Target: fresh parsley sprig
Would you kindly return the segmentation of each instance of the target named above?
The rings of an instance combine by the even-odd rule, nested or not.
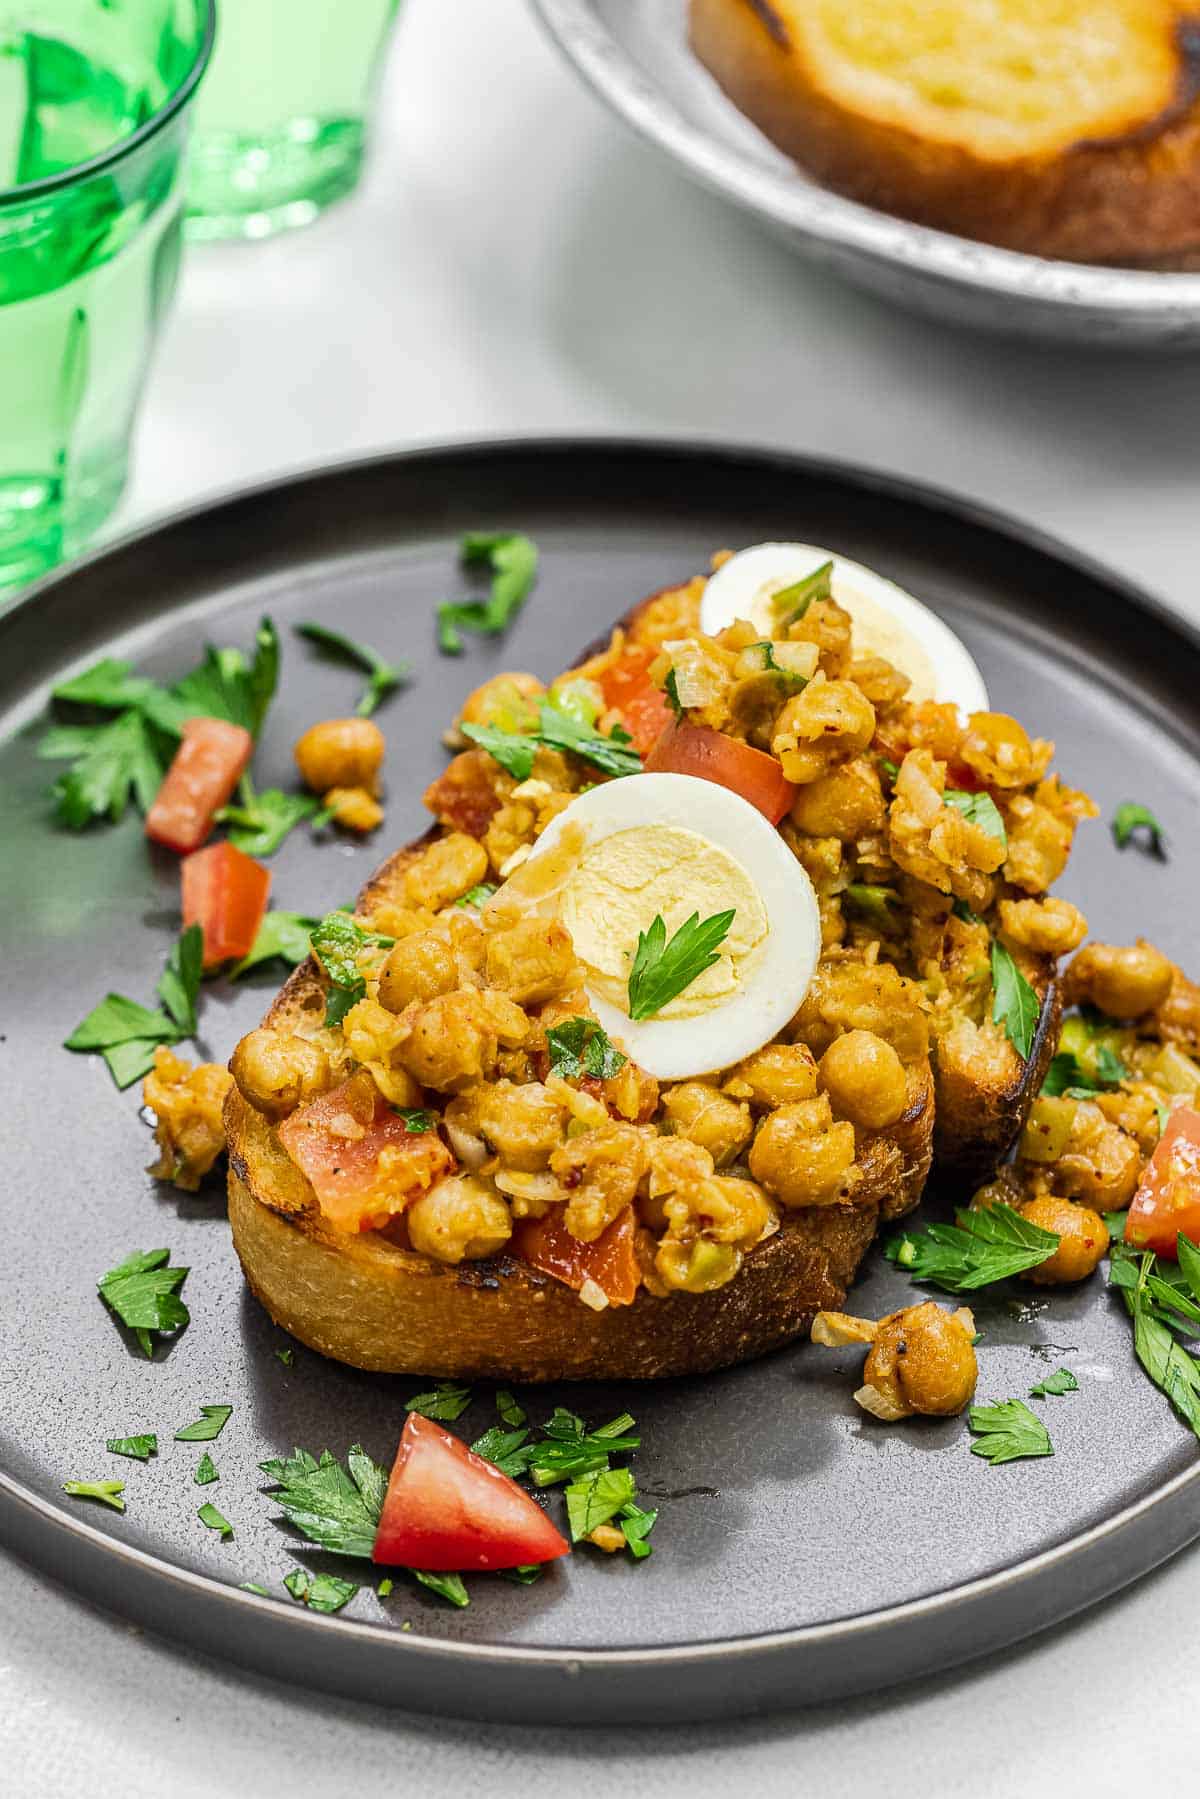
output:
[[[466,724],[461,725],[462,734],[483,749],[518,782],[526,781],[532,773],[538,740],[535,736],[510,732],[493,726]]]
[[[433,1420],[453,1422],[471,1405],[472,1395],[469,1388],[449,1382],[437,1383],[433,1390],[415,1395],[406,1402],[405,1410]]]
[[[368,682],[356,708],[357,716],[370,716],[382,700],[408,677],[411,666],[406,662],[391,665],[372,647],[319,624],[307,622],[295,626],[296,633],[312,642],[332,658],[359,668],[367,674]]]
[[[174,1044],[194,1035],[197,1028],[196,1005],[202,973],[203,937],[199,923],[185,930],[171,950],[156,990],[164,1008],[152,1010],[111,991],[66,1038],[64,1047],[77,1053],[101,1053],[119,1089],[125,1089],[153,1068],[155,1047]]]
[[[228,840],[237,848],[254,857],[267,857],[273,855],[296,826],[317,813],[320,802],[312,796],[286,792],[276,788],[256,792],[248,777],[243,777],[237,803],[224,806],[216,815],[217,822],[226,824]]]
[[[1165,835],[1163,828],[1152,811],[1142,804],[1135,802],[1124,802],[1118,806],[1114,814],[1111,827],[1114,840],[1119,849],[1125,849],[1132,841],[1136,846],[1141,842],[1134,834],[1142,829],[1146,832],[1145,846],[1148,852],[1161,861],[1167,860]]]
[[[968,1427],[980,1440],[971,1444],[971,1453],[983,1457],[993,1466],[1024,1458],[1052,1456],[1054,1452],[1049,1434],[1043,1422],[1019,1399],[1014,1398],[989,1406],[972,1406],[968,1412]]]
[[[1120,1291],[1133,1322],[1134,1351],[1145,1372],[1166,1396],[1189,1428],[1200,1437],[1200,1361],[1177,1339],[1197,1337],[1200,1320],[1200,1249],[1181,1233],[1177,1237],[1177,1264],[1173,1269],[1150,1252],[1134,1253],[1114,1244],[1110,1266],[1109,1284]]]
[[[437,633],[440,650],[447,654],[460,654],[464,647],[460,629],[496,636],[504,630],[524,604],[535,582],[539,559],[536,544],[524,534],[470,532],[461,539],[461,557],[465,566],[485,567],[492,577],[487,601],[444,601],[437,607]]]
[[[538,744],[573,754],[605,773],[615,777],[641,772],[642,762],[627,733],[617,725],[609,735],[598,732],[547,702],[540,705],[538,727],[528,732],[512,732],[488,725],[463,724],[462,734],[485,750],[517,781],[527,780],[532,772]]]
[[[728,909],[701,922],[696,912],[668,939],[662,914],[656,916],[646,931],[640,933],[628,981],[629,1014],[636,1022],[656,1015],[719,959],[718,949],[732,926],[736,909]]]
[[[603,1080],[613,1078],[628,1060],[612,1043],[600,1025],[594,1019],[576,1016],[562,1021],[546,1030],[550,1072],[566,1080],[581,1079],[588,1076]]]
[[[1024,1060],[1029,1060],[1042,1004],[1036,991],[1018,967],[1010,951],[998,939],[992,938],[990,948],[990,956],[993,992],[992,1021],[1002,1026],[1010,1042]]]
[[[579,1417],[558,1407],[543,1429],[548,1440],[538,1445],[529,1463],[529,1472],[535,1484],[542,1487],[577,1478],[608,1466],[610,1455],[630,1453],[640,1446],[640,1436],[631,1433],[635,1422],[630,1414],[624,1413],[593,1431],[588,1431]]]
[[[909,1272],[913,1279],[951,1293],[967,1293],[1027,1271],[1046,1261],[1059,1248],[1059,1236],[1036,1225],[1002,1202],[986,1208],[956,1211],[956,1225],[935,1223],[918,1230],[906,1231],[884,1243],[884,1256]]]
[[[171,1267],[169,1249],[157,1249],[145,1252],[135,1252],[99,1279],[98,1290],[105,1303],[120,1321],[133,1332],[145,1356],[152,1359],[155,1336],[182,1329],[189,1323],[190,1313],[178,1293],[190,1270],[186,1267]]]

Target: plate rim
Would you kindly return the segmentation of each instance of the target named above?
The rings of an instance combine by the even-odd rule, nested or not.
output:
[[[551,39],[593,92],[645,140],[668,153],[705,186],[817,247],[832,245],[881,265],[896,266],[974,295],[1033,301],[1064,313],[1099,314],[1114,319],[1134,315],[1150,323],[1193,322],[1200,314],[1200,273],[1112,267],[1044,258],[970,239],[883,212],[819,186],[793,185],[781,174],[755,167],[713,136],[688,122],[596,14],[593,0],[532,0],[533,9]]]
[[[16,1551],[53,1572],[77,1556],[71,1587],[208,1652],[260,1667],[261,1659],[239,1641],[238,1623],[258,1620],[272,1636],[285,1631],[297,1646],[353,1646],[392,1669],[440,1674],[448,1667],[517,1678],[528,1672],[595,1676],[586,1706],[595,1722],[693,1716],[691,1689],[642,1711],[627,1678],[656,1669],[710,1674],[733,1661],[773,1689],[771,1707],[802,1702],[787,1684],[788,1663],[795,1654],[866,1644],[893,1656],[898,1669],[866,1683],[878,1687],[944,1667],[947,1659],[940,1651],[905,1661],[894,1652],[946,1623],[951,1641],[954,1617],[994,1598],[1006,1600],[1005,1616],[961,1655],[969,1660],[1058,1624],[1146,1574],[1200,1535],[1200,1457],[1121,1509],[1031,1557],[920,1598],[820,1623],[755,1633],[629,1648],[561,1647],[461,1641],[382,1629],[376,1624],[288,1608],[109,1535],[0,1468],[0,1534]],[[1037,527],[979,501],[929,484],[835,459],[729,440],[598,434],[443,439],[355,458],[334,458],[163,513],[28,587],[0,620],[0,635],[29,620],[48,597],[144,545],[232,506],[285,496],[311,483],[436,464],[470,468],[499,460],[638,456],[660,461],[736,465],[836,483],[865,495],[880,495],[1005,538],[1108,590],[1165,626],[1200,654],[1200,630],[1137,583]],[[409,1679],[389,1702],[421,1701],[432,1709],[477,1716],[579,1719],[565,1683],[558,1697],[523,1709],[519,1687],[499,1684],[494,1695],[442,1693],[428,1682],[422,1691]],[[759,1691],[732,1692],[725,1683],[708,1694],[707,1715],[739,1715],[764,1705]],[[1069,1575],[1073,1593],[1047,1610],[1012,1602],[1055,1573]],[[182,1588],[197,1602],[197,1612],[173,1630],[161,1601]],[[365,1696],[338,1676],[333,1653],[322,1668],[307,1666],[309,1683]],[[1119,1569],[1111,1547],[1120,1538],[1126,1555]],[[1160,1527],[1146,1532],[1141,1522],[1153,1513]],[[122,1590],[132,1578],[140,1591]]]

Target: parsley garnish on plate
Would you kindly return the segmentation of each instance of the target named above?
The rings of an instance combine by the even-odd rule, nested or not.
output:
[[[326,996],[325,1026],[340,1024],[351,1007],[366,995],[365,980],[358,966],[359,955],[368,946],[391,947],[393,939],[368,932],[358,925],[348,913],[338,910],[326,915],[311,933],[311,946],[330,984]]]
[[[572,1541],[577,1542],[587,1537],[599,1526],[609,1522],[625,1505],[634,1503],[636,1486],[632,1473],[626,1468],[613,1468],[605,1466],[592,1471],[568,1485],[564,1491]]]
[[[63,1483],[63,1491],[72,1497],[96,1499],[119,1512],[125,1512],[124,1482],[110,1480],[94,1481],[81,1481],[73,1480]]]
[[[206,1450],[202,1455],[193,1476],[194,1484],[203,1486],[218,1481],[220,1476],[209,1454]]]
[[[502,1389],[495,1394],[495,1403],[497,1412],[502,1421],[511,1428],[525,1424],[526,1414],[510,1391]]]
[[[359,1585],[325,1573],[313,1574],[306,1570],[298,1567],[285,1576],[282,1583],[292,1598],[318,1612],[332,1614],[343,1608],[360,1590]]]
[[[456,1420],[471,1405],[472,1395],[469,1388],[449,1382],[438,1383],[434,1390],[413,1396],[405,1405],[406,1412],[414,1412],[429,1419],[447,1422]]]
[[[437,633],[439,648],[446,654],[460,654],[464,647],[459,628],[487,635],[499,635],[516,615],[532,590],[538,567],[538,551],[533,541],[521,533],[488,533],[474,532],[465,534],[461,541],[461,555],[464,565],[486,567],[492,576],[488,600],[442,602],[437,609]]]
[[[287,792],[274,788],[256,792],[247,776],[242,778],[237,801],[222,808],[216,815],[217,822],[226,824],[228,840],[236,847],[252,857],[269,857],[277,851],[295,826],[317,813],[320,803],[314,796]]]
[[[234,1535],[234,1528],[213,1503],[206,1502],[198,1508],[197,1517],[207,1528],[219,1532],[222,1543],[228,1540]]]
[[[991,942],[990,951],[993,992],[992,1021],[1002,1025],[1009,1040],[1023,1059],[1027,1060],[1031,1052],[1041,1007],[1039,996],[1017,965],[1009,950],[994,937]]]
[[[956,1212],[956,1225],[934,1223],[920,1230],[907,1231],[885,1242],[884,1254],[917,1280],[951,1293],[970,1292],[1034,1268],[1051,1257],[1059,1247],[1060,1237],[1036,1225],[1004,1203],[975,1211],[963,1209]]]
[[[363,670],[368,676],[367,685],[356,707],[356,715],[365,717],[372,714],[383,698],[405,680],[410,672],[409,663],[390,664],[372,647],[316,623],[306,622],[295,626],[296,633],[312,642],[333,658]]]
[[[984,791],[976,792],[947,789],[942,796],[945,803],[957,810],[970,822],[976,824],[1007,849],[1007,835],[1002,817],[991,795]]]
[[[1111,827],[1114,840],[1118,848],[1123,849],[1132,842],[1136,845],[1139,841],[1133,834],[1143,829],[1147,832],[1146,845],[1149,852],[1161,861],[1167,860],[1163,828],[1151,810],[1142,804],[1134,802],[1124,802],[1118,806],[1114,814]]]
[[[983,1457],[993,1466],[1023,1458],[1051,1456],[1054,1452],[1049,1435],[1043,1422],[1019,1399],[1014,1398],[989,1406],[972,1406],[968,1412],[968,1427],[980,1440],[971,1444],[971,1453]]]
[[[1109,1280],[1121,1293],[1132,1318],[1135,1353],[1145,1372],[1167,1397],[1186,1424],[1200,1437],[1200,1362],[1176,1339],[1196,1337],[1200,1316],[1200,1250],[1180,1232],[1177,1238],[1178,1264],[1173,1268],[1150,1252],[1135,1253],[1118,1245],[1113,1246]]]
[[[174,1433],[176,1441],[203,1442],[215,1440],[220,1434],[234,1409],[230,1404],[203,1404],[199,1407],[202,1418]]]
[[[215,716],[240,725],[257,737],[278,681],[278,637],[269,618],[260,621],[250,662],[240,650],[208,648],[202,665],[169,689],[133,673],[131,664],[107,658],[52,690],[55,702],[116,714],[103,721],[51,726],[37,747],[39,756],[73,764],[53,786],[58,821],[69,828],[82,829],[101,817],[119,821],[131,797],[147,812],[159,788],[184,723],[194,716]]]
[[[156,990],[164,1008],[152,1010],[120,994],[109,992],[65,1040],[64,1047],[76,1053],[101,1053],[119,1089],[125,1089],[152,1069],[157,1045],[173,1045],[196,1034],[196,1003],[201,981],[203,942],[201,927],[196,923],[183,932],[171,951]]]
[[[565,1080],[578,1079],[588,1075],[598,1079],[609,1079],[616,1075],[628,1060],[612,1043],[600,1025],[593,1019],[575,1016],[548,1028],[546,1034],[550,1071]]]
[[[1062,1396],[1079,1390],[1078,1380],[1070,1370],[1061,1367],[1030,1389],[1030,1397],[1040,1398],[1051,1396]]]
[[[295,1448],[290,1456],[266,1461],[259,1466],[277,1488],[271,1495],[291,1523],[309,1540],[334,1554],[371,1559],[388,1476],[357,1444],[349,1448],[345,1470],[327,1449],[317,1459],[303,1449]]]
[[[266,912],[248,955],[230,969],[230,979],[237,979],[258,966],[277,959],[294,966],[304,961],[310,952],[310,934],[322,921],[310,915],[281,910]]]
[[[275,1349],[274,1354],[284,1367],[289,1368],[293,1367],[295,1356],[294,1351],[289,1345]]]
[[[803,618],[814,600],[827,601],[832,597],[833,560],[828,560],[800,580],[776,592],[771,600],[778,630],[785,630]]]
[[[638,1021],[654,1016],[719,960],[718,947],[729,933],[736,911],[730,908],[701,922],[696,912],[667,940],[665,920],[658,914],[645,932],[640,932],[628,983],[629,1010],[631,1019]]]
[[[157,1452],[157,1437],[153,1432],[127,1437],[106,1440],[106,1448],[109,1453],[116,1454],[129,1458],[146,1461]]]
[[[530,1472],[535,1484],[541,1487],[572,1479],[608,1466],[608,1457],[613,1454],[631,1452],[640,1446],[640,1436],[631,1434],[636,1420],[626,1412],[593,1431],[588,1431],[581,1419],[563,1408],[556,1408],[551,1418],[542,1428],[549,1441],[539,1443],[530,1459]]]
[[[146,1357],[153,1356],[153,1335],[183,1328],[188,1324],[190,1314],[178,1293],[190,1269],[169,1267],[170,1251],[164,1248],[143,1252],[135,1252],[101,1278],[97,1288],[104,1301],[125,1326],[133,1331]]]
[[[470,1602],[468,1593],[461,1576],[457,1573],[440,1573],[411,1569],[410,1571],[418,1583],[445,1599],[451,1604],[459,1608],[466,1608]]]

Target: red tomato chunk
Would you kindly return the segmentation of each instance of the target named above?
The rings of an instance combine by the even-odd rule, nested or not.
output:
[[[1128,1210],[1125,1231],[1125,1243],[1174,1259],[1177,1255],[1177,1238],[1180,1233],[1200,1244],[1200,1112],[1186,1106],[1173,1109]]]
[[[380,1095],[368,1072],[362,1071],[292,1114],[277,1127],[285,1151],[312,1184],[323,1215],[339,1230],[353,1232],[379,1228],[458,1165],[436,1131],[410,1131],[404,1118]]]
[[[635,1299],[642,1279],[635,1251],[636,1226],[632,1207],[627,1207],[593,1242],[583,1242],[571,1235],[562,1220],[562,1207],[554,1208],[542,1219],[518,1222],[511,1245],[514,1252],[533,1267],[556,1278],[577,1291],[590,1279],[602,1290],[611,1305],[627,1305]]]
[[[182,727],[181,742],[145,821],[145,833],[150,839],[183,854],[198,849],[210,835],[217,812],[228,803],[251,758],[254,743],[249,731],[221,719],[201,717],[188,720]]]
[[[203,960],[205,968],[212,968],[227,960],[249,954],[266,911],[271,881],[270,871],[226,841],[188,855],[181,865],[183,927],[200,923],[204,938]]]

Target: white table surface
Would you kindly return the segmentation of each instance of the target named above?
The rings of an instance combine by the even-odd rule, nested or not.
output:
[[[972,338],[887,310],[808,269],[720,200],[698,190],[610,119],[544,43],[520,0],[410,0],[381,99],[375,157],[363,191],[309,231],[259,246],[193,251],[144,415],[136,477],[118,527],[248,480],[345,455],[448,437],[584,431],[711,436],[813,450],[931,480],[1022,515],[1147,583],[1189,616],[1199,619],[1200,362],[1068,355]],[[131,1799],[242,1799],[294,1781],[307,1797],[462,1791],[470,1780],[501,1796],[602,1779],[608,1791],[860,1794],[879,1782],[976,1799],[1067,1790],[1105,1797],[1194,1773],[1200,1737],[1200,1549],[1191,1550],[1132,1592],[1028,1646],[927,1686],[776,1721],[596,1735],[441,1723],[290,1692],[150,1638],[97,1612],[0,1553],[0,1793],[51,1799],[112,1791]]]

